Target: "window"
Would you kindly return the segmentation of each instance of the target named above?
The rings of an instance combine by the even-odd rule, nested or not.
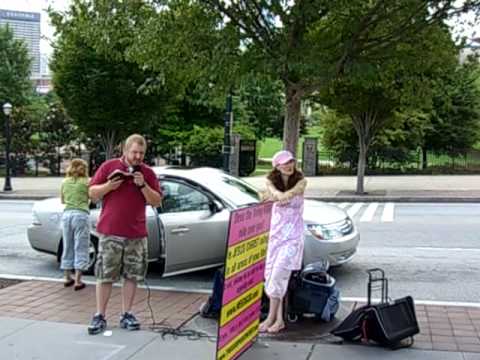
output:
[[[209,210],[209,205],[210,201],[208,197],[201,192],[190,186],[179,182],[167,181],[161,181],[162,189],[164,197],[160,211],[164,213],[195,211]]]

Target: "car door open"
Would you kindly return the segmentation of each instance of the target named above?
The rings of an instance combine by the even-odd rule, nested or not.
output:
[[[228,224],[229,211],[215,203],[207,194],[192,186],[180,181],[162,180],[162,185],[164,197],[162,206],[159,210],[159,216],[165,231],[165,271],[166,275],[196,268],[203,268],[217,265],[223,262],[225,247],[226,235]]]

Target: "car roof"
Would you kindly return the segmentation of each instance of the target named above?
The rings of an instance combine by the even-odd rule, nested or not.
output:
[[[189,168],[177,166],[157,166],[152,168],[157,176],[168,176],[181,177],[196,181],[203,176],[225,174],[224,170],[209,167]]]

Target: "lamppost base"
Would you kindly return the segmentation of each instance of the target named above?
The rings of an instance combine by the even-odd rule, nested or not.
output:
[[[11,192],[13,190],[11,185],[9,181],[6,181],[3,188],[3,192]]]

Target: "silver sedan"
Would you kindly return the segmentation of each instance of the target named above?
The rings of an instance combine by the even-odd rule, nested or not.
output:
[[[213,168],[182,169],[170,167],[155,167],[154,170],[162,186],[164,197],[162,206],[158,208],[147,207],[149,261],[158,263],[165,276],[194,271],[218,266],[224,263],[229,216],[232,210],[259,202],[258,190],[245,181]],[[356,253],[360,238],[358,231],[344,210],[317,200],[306,200],[304,214],[305,230],[304,264],[328,258],[331,265],[338,266],[351,260]],[[32,222],[28,229],[28,239],[32,247],[36,250],[56,255],[60,260],[62,252],[62,244],[61,217],[63,206],[57,197],[36,202],[33,207]],[[91,210],[90,271],[93,270],[97,252],[98,236],[96,224],[100,211],[99,207]]]

